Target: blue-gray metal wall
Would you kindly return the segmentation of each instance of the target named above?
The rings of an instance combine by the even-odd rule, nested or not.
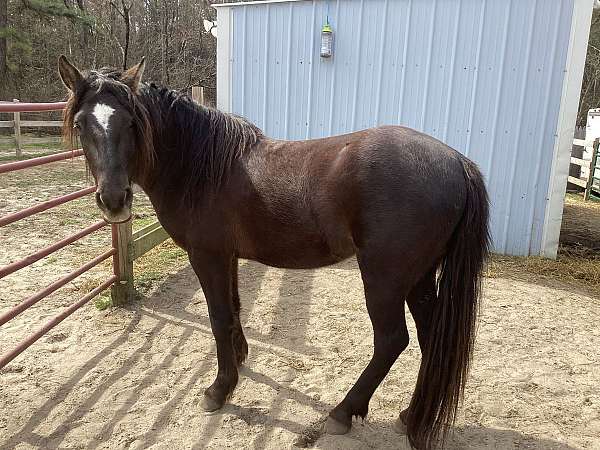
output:
[[[568,47],[574,0],[316,0],[232,7],[231,17],[230,106],[232,112],[246,116],[274,138],[301,139],[327,136],[384,124],[401,124],[421,130],[442,140],[476,161],[486,177],[492,200],[492,232],[495,250],[511,254],[539,254]],[[328,60],[320,57],[320,30],[328,13],[335,35],[334,56]]]

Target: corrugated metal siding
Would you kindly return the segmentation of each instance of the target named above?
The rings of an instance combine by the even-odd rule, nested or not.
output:
[[[233,7],[231,15],[231,110],[254,121],[270,136],[285,139],[302,139],[327,136],[384,124],[400,124],[421,130],[442,140],[477,161],[486,177],[492,201],[492,235],[495,249],[500,252],[523,255],[540,253],[542,233],[573,9],[572,0],[316,0]],[[334,56],[328,60],[319,57],[320,29],[328,13],[335,35]]]

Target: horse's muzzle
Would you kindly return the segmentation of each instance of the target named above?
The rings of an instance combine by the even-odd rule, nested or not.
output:
[[[131,216],[131,209],[133,198],[133,193],[131,187],[127,186],[125,189],[99,189],[96,193],[96,202],[99,208],[103,213],[105,220],[110,223],[119,223],[126,222]]]

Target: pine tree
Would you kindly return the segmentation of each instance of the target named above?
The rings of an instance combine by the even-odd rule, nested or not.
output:
[[[46,18],[63,18],[88,27],[93,24],[93,19],[85,13],[83,0],[77,0],[73,2],[57,0],[16,0],[12,2],[5,0],[0,0],[0,99],[6,99],[7,95],[11,90],[11,65],[10,61],[11,51],[22,51],[27,53],[30,49],[30,37],[10,24],[9,15],[9,3],[14,13],[19,14],[27,13]]]

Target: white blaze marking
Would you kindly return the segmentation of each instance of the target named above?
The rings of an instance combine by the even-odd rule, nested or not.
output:
[[[109,124],[110,117],[111,117],[115,110],[108,105],[101,103],[97,103],[93,110],[93,114],[97,121],[99,125],[103,128],[105,132],[108,132]]]

